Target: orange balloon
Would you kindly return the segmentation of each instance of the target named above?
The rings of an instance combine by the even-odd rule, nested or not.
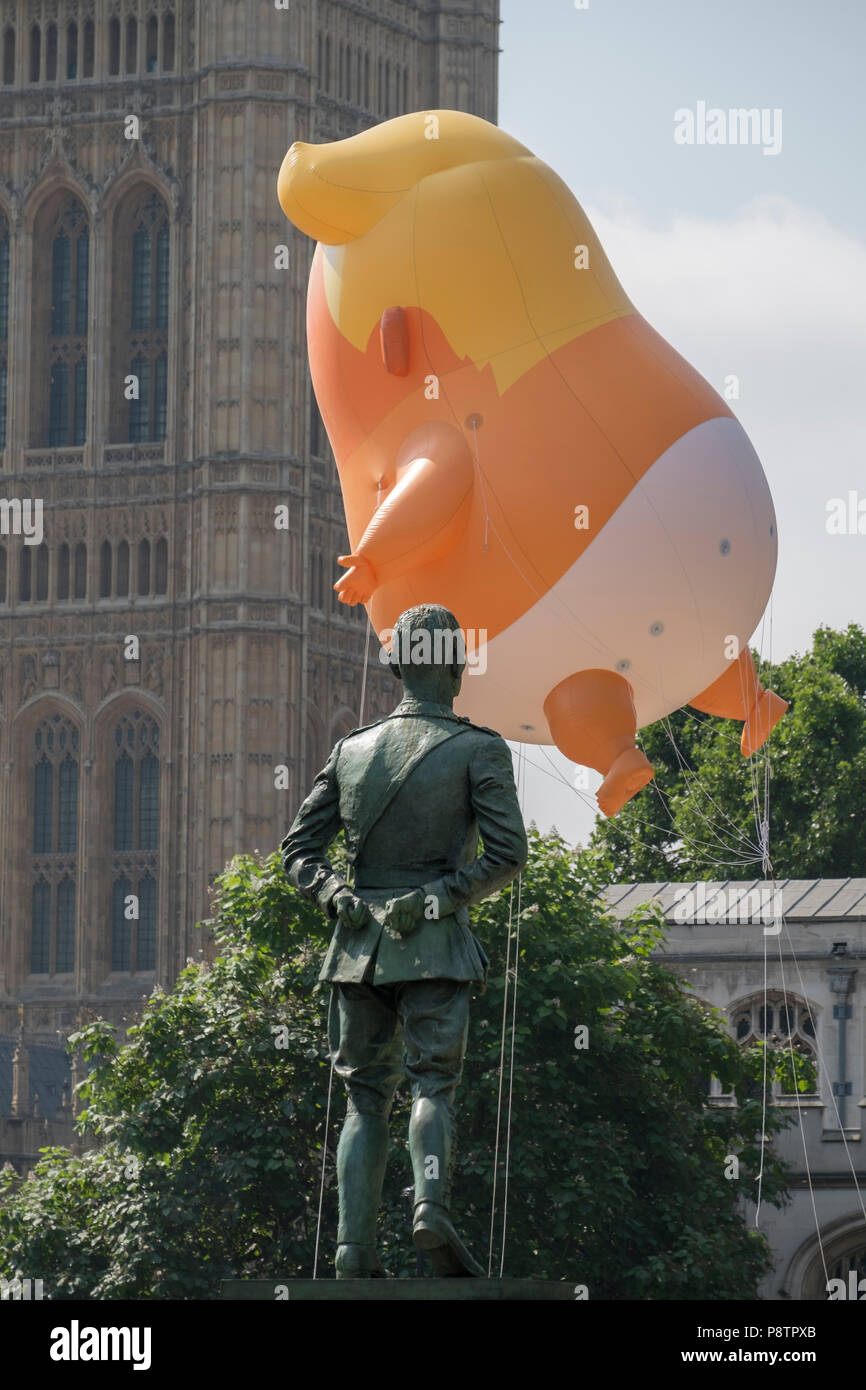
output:
[[[503,130],[463,112],[438,111],[406,115],[331,145],[293,144],[278,175],[279,202],[294,224],[318,241],[310,276],[307,325],[312,380],[340,476],[351,549],[335,587],[342,602],[365,604],[384,645],[400,612],[423,601],[442,603],[458,616],[471,658],[457,710],[515,740],[555,744],[605,775],[598,802],[611,815],[653,775],[634,743],[634,731],[688,702],[746,721],[744,752],[760,747],[785,705],[760,687],[746,646],[769,597],[776,565],[776,523],[770,494],[758,457],[725,401],[637,312],[618,282],[587,217],[559,176]]]

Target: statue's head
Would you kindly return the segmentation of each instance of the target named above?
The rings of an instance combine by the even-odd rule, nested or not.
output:
[[[390,652],[390,668],[403,683],[405,693],[419,700],[430,700],[451,704],[459,692],[466,663],[465,641],[455,615],[441,605],[426,603],[405,610],[396,621],[392,634]]]

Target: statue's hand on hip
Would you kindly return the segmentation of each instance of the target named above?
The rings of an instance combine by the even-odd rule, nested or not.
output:
[[[364,927],[371,919],[371,913],[366,903],[347,888],[342,888],[333,896],[332,905],[337,920],[343,927],[353,930],[358,930]]]
[[[425,896],[423,890],[417,889],[410,893],[389,900],[386,907],[384,929],[391,936],[397,939],[410,935],[424,918]]]

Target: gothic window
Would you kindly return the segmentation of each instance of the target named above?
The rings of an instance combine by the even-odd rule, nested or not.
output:
[[[82,204],[76,197],[63,194],[50,201],[39,214],[34,232],[33,350],[32,377],[34,383],[31,430],[35,443],[58,447],[83,444],[86,434],[89,266],[89,229]]]
[[[66,75],[68,80],[75,80],[78,75],[78,25],[74,22],[70,22],[67,27],[67,64]]]
[[[145,874],[139,881],[138,889],[139,905],[138,938],[138,969],[143,970],[154,970],[156,963],[156,879],[150,874]]]
[[[137,394],[130,400],[129,441],[138,442],[149,439],[148,427],[150,383],[149,362],[144,356],[138,355],[132,359],[130,373],[135,379]]]
[[[151,73],[158,71],[158,22],[156,16],[151,15],[147,21],[146,34],[146,72]]]
[[[0,450],[4,449],[6,445],[8,366],[8,323],[10,248],[8,223],[4,215],[0,214]]]
[[[149,539],[143,538],[138,544],[138,562],[137,566],[138,594],[142,596],[149,596],[150,590],[151,552]]]
[[[168,338],[170,273],[169,258],[170,232],[166,204],[152,189],[139,189],[120,210],[115,226],[115,285],[121,285],[113,304],[114,369],[123,377],[135,377],[133,394],[128,403],[120,380],[115,391],[111,427],[112,439],[136,442],[164,440],[167,432]]]
[[[58,555],[57,600],[68,600],[70,595],[70,552],[69,545],[64,542],[60,547]]]
[[[402,108],[404,113],[409,111],[409,77],[408,68],[404,68],[403,75],[403,99]]]
[[[161,352],[154,360],[154,400],[153,433],[154,438],[158,440],[164,439],[166,434],[167,408],[167,352]]]
[[[34,24],[30,32],[30,83],[37,83],[40,79],[41,51],[41,31],[39,25]]]
[[[153,315],[157,328],[168,328],[168,222],[163,222],[157,235],[156,244],[156,303],[154,307]]]
[[[5,546],[0,545],[0,605],[5,604],[6,600],[7,574],[7,552]]]
[[[156,541],[155,550],[155,563],[154,590],[157,595],[167,594],[168,564],[168,550],[166,538],[162,537]]]
[[[36,601],[47,601],[48,597],[49,571],[49,554],[47,544],[43,543],[36,550],[36,578],[35,595]]]
[[[75,909],[75,882],[67,875],[58,886],[57,895],[57,920],[56,969],[57,973],[71,973],[74,969]]]
[[[148,873],[139,878],[135,894],[130,880],[124,875],[115,880],[112,889],[112,951],[111,968],[113,972],[147,971],[156,969],[156,879]]]
[[[139,841],[141,849],[155,850],[158,846],[158,760],[148,750],[140,762]]]
[[[113,972],[128,972],[130,968],[132,921],[128,913],[134,911],[134,905],[130,901],[132,886],[128,878],[123,875],[112,884],[112,947],[111,968]]]
[[[82,542],[78,542],[75,548],[74,559],[74,581],[73,594],[75,599],[85,599],[87,591],[87,554],[86,545]]]
[[[367,110],[370,106],[370,56],[368,51],[364,56],[364,105]]]
[[[386,117],[390,117],[391,113],[391,69],[390,60],[385,60],[384,81],[385,94],[384,103],[384,110]]]
[[[173,13],[166,13],[163,18],[163,48],[162,67],[165,72],[173,71],[174,67],[175,32],[175,21]]]
[[[57,27],[53,23],[48,26],[46,34],[46,80],[52,82],[56,80],[57,74]]]
[[[826,1285],[831,1280],[841,1280],[847,1293],[852,1283],[859,1289],[861,1280],[866,1279],[866,1242],[861,1231],[855,1245],[836,1258],[830,1257],[827,1270],[827,1277],[823,1285],[822,1297],[827,1297]],[[854,1273],[854,1280],[850,1277]]]
[[[91,18],[85,21],[83,35],[83,60],[82,75],[85,79],[93,77],[94,73],[95,35],[94,22]]]
[[[102,542],[100,550],[100,597],[105,598],[111,597],[112,587],[112,545],[107,539]]]
[[[126,30],[125,55],[125,73],[134,74],[137,70],[138,32],[137,20],[133,17],[127,19]]]
[[[124,539],[119,544],[117,550],[117,585],[116,592],[118,597],[127,597],[129,593],[129,543]]]
[[[121,752],[115,762],[115,799],[114,848],[125,850],[132,847],[134,795],[134,765],[132,759],[121,745]]]
[[[68,363],[58,362],[52,366],[50,386],[50,412],[49,443],[52,447],[66,444],[68,440],[69,387],[68,378]]]
[[[115,17],[110,20],[109,27],[109,75],[119,75],[120,69],[120,44],[121,32],[119,19]]]
[[[324,78],[324,85],[326,90],[330,90],[331,78],[331,39],[328,35],[325,40],[325,55]]]
[[[31,973],[41,973],[48,974],[50,970],[50,909],[51,887],[47,880],[42,878],[32,886],[32,926]]]
[[[15,79],[15,29],[8,25],[4,32],[3,41],[3,85],[14,85]]]
[[[143,597],[167,593],[168,550],[166,538],[161,537],[152,543],[147,537],[140,540],[136,549],[136,592]],[[115,552],[110,541],[105,539],[100,547],[99,590],[100,598],[127,597],[129,593],[130,571],[130,547],[125,539],[119,542]]]
[[[815,1064],[816,1056],[816,1043],[813,1017],[806,1002],[793,995],[770,991],[766,996],[762,993],[739,1003],[732,1012],[731,1025],[736,1040],[744,1046],[763,1044],[789,1058],[791,1050]],[[774,1083],[774,1094],[778,1097],[795,1095],[792,1075],[786,1080]]]
[[[79,444],[83,443],[86,431],[87,377],[86,360],[80,357],[74,365],[74,421],[75,425],[73,443]]]
[[[75,247],[76,257],[75,282],[75,332],[80,335],[87,333],[88,304],[89,239],[89,229],[85,226],[78,236]]]
[[[156,850],[158,837],[158,730],[154,720],[137,709],[117,723],[114,734],[115,784],[114,851]]]
[[[112,749],[114,758],[114,800],[111,922],[111,967],[113,971],[128,972],[154,970],[156,963],[156,926],[158,887],[159,794],[159,733],[155,721],[141,710],[135,710],[121,718],[115,726]]]
[[[33,829],[30,870],[31,888],[31,972],[41,974],[72,973],[75,961],[76,895],[78,842],[79,733],[70,719],[58,713],[43,719],[35,730],[32,749]]]
[[[19,574],[19,600],[24,602],[31,601],[31,576],[32,560],[31,547],[24,543],[20,551]]]

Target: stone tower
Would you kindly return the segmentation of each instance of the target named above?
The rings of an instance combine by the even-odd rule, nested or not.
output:
[[[0,0],[0,1038],[56,1047],[88,1010],[119,1023],[202,949],[209,884],[235,852],[274,849],[333,740],[358,722],[367,615],[334,602],[335,555],[348,548],[334,466],[312,395],[306,364],[305,293],[312,246],[288,225],[276,200],[276,172],[291,141],[341,138],[403,111],[456,106],[496,120],[499,0]],[[391,709],[396,691],[371,642],[364,720]]]

